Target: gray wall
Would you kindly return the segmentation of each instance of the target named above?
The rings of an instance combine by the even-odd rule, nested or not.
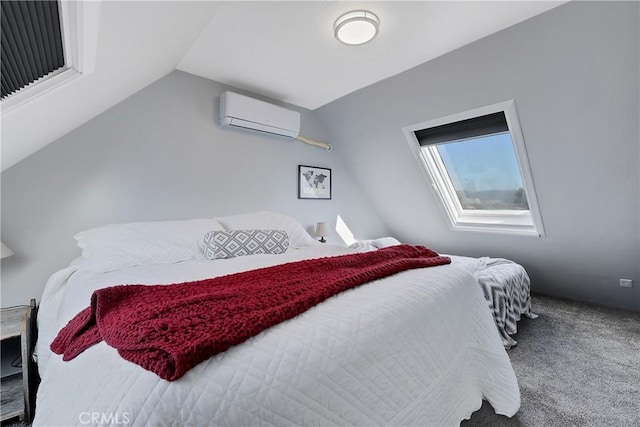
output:
[[[315,222],[324,220],[334,222],[339,214],[358,238],[370,238],[386,234],[386,227],[356,186],[348,170],[340,160],[340,146],[331,152],[280,138],[220,128],[217,119],[218,95],[229,87],[179,71],[175,71],[2,173],[2,241],[15,251],[15,255],[2,261],[1,306],[27,303],[30,297],[39,298],[48,275],[66,265],[80,253],[72,236],[81,230],[108,223],[211,217],[258,210],[272,210],[293,215],[311,229]],[[298,163],[333,168],[333,200],[297,200],[297,171]],[[328,141],[328,135],[310,111],[298,109],[302,114],[302,135]],[[329,243],[343,243],[335,233],[329,239]]]
[[[80,254],[71,236],[80,230],[106,223],[218,216],[243,211],[270,209],[294,215],[307,227],[320,220],[334,221],[339,213],[360,239],[392,234],[405,241],[426,244],[442,252],[509,257],[523,264],[531,274],[534,291],[640,310],[640,242],[639,11],[638,2],[572,2],[341,99],[313,112],[302,110],[304,135],[333,142],[332,153],[276,138],[218,128],[216,100],[224,85],[176,71],[2,173],[2,240],[17,253],[2,261],[1,306],[25,303],[32,297],[39,298],[47,276]],[[450,231],[400,129],[405,126],[509,99],[516,100],[547,235],[544,239]],[[296,200],[296,165],[309,164],[334,168],[333,201]],[[634,289],[619,288],[618,278],[634,279]],[[329,242],[341,243],[335,234]]]
[[[440,251],[476,256],[485,255],[511,258],[523,264],[531,274],[533,291],[640,310],[639,125],[639,2],[571,2],[403,73],[346,96],[317,110],[336,145],[344,148],[344,158],[360,185],[397,237],[405,241],[426,244]],[[411,153],[401,130],[405,126],[510,99],[515,100],[525,139],[546,233],[544,238],[521,237],[450,231],[420,168]],[[618,278],[634,279],[634,288],[625,289],[619,287]]]

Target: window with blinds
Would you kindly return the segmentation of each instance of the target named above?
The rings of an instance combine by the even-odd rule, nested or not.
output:
[[[1,99],[4,100],[32,84],[65,68],[65,62],[59,5],[59,1],[20,1],[2,0],[0,21],[1,27]]]
[[[523,139],[513,101],[499,104],[407,127],[404,131],[413,150],[425,170],[454,230],[486,231],[504,233],[539,236],[544,234]]]

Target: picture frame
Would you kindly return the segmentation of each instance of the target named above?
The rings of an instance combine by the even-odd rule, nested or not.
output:
[[[332,169],[305,165],[298,165],[298,199],[305,199],[328,200],[332,199]]]

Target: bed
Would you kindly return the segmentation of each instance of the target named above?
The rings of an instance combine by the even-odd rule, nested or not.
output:
[[[481,289],[488,304],[505,348],[509,349],[518,343],[512,336],[517,333],[517,323],[523,316],[533,319],[538,317],[531,310],[530,279],[524,267],[511,260],[499,258],[482,257],[478,258],[452,255],[447,255],[451,260],[453,265],[467,271],[473,275]],[[386,237],[378,239],[358,241],[349,247],[360,250],[375,250],[386,247],[401,244],[398,240],[392,237]]]
[[[480,407],[483,399],[488,401],[499,415],[513,416],[521,405],[516,378],[480,288],[471,273],[452,265],[410,270],[351,289],[330,298],[298,316],[270,328],[244,342],[197,365],[179,380],[170,382],[124,359],[103,341],[66,363],[48,347],[60,329],[88,304],[94,290],[118,284],[171,284],[217,276],[300,260],[353,253],[356,249],[317,244],[296,221],[283,215],[263,212],[213,219],[105,226],[75,236],[84,255],[51,277],[42,296],[38,318],[39,336],[36,348],[41,381],[36,404],[34,425],[65,426],[93,424],[156,425],[457,425]],[[284,254],[242,256],[212,261],[202,256],[202,237],[208,230],[234,230],[254,228],[286,230],[291,244]]]

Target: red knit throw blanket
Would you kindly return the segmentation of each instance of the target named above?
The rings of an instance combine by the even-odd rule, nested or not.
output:
[[[131,285],[115,286],[97,290],[92,295],[91,306],[82,311],[63,328],[51,345],[52,352],[63,355],[65,361],[73,359],[86,349],[103,340],[116,349],[123,358],[137,364],[169,381],[176,380],[197,364],[281,322],[296,316],[337,293],[405,270],[447,264],[450,260],[423,246],[398,245],[371,252],[299,261],[205,280],[169,285]]]

